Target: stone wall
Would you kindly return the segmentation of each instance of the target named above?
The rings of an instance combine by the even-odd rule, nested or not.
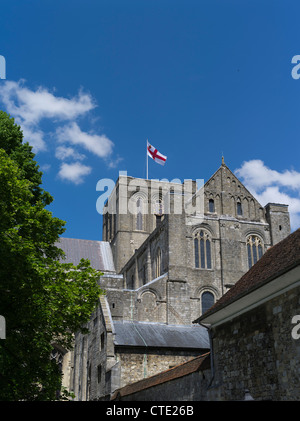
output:
[[[199,355],[199,350],[192,351],[176,350],[161,350],[157,349],[141,351],[143,350],[135,350],[117,349],[116,352],[117,358],[120,363],[121,369],[121,377],[120,388],[128,384],[156,374],[169,369],[175,366],[188,361],[194,357]]]
[[[210,377],[210,373],[209,369],[204,371],[199,371],[155,386],[123,397],[120,399],[123,401],[140,401],[173,402],[186,402],[185,409],[189,402],[196,401],[206,401],[206,392]],[[178,413],[177,415],[182,415]]]
[[[211,401],[217,399],[230,400],[239,400],[243,399],[245,389],[248,389],[255,400],[299,400],[300,394],[299,367],[300,341],[292,338],[291,333],[293,326],[291,322],[294,315],[300,314],[300,287],[283,294],[236,318],[232,321],[213,329],[213,350],[215,369],[214,389],[210,389],[208,397]]]

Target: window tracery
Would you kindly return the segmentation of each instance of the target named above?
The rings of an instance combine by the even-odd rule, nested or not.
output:
[[[263,244],[262,239],[255,235],[250,235],[247,239],[247,246],[248,264],[250,269],[262,256],[263,254]]]
[[[198,268],[207,269],[211,269],[212,265],[211,246],[211,240],[210,236],[207,232],[203,230],[200,230],[195,234],[194,239],[194,249],[195,267]]]

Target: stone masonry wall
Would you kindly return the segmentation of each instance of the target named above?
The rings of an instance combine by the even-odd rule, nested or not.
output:
[[[131,350],[127,352],[122,350],[116,352],[118,361],[121,363],[121,380],[120,387],[124,386],[142,379],[146,377],[149,377],[166,370],[176,365],[186,362],[192,358],[199,355],[199,350],[191,351],[182,351],[178,350],[177,353],[165,350],[155,349],[157,350],[147,350],[147,352],[138,351],[134,352]]]
[[[299,363],[300,349],[300,340],[293,339],[291,335],[293,326],[291,322],[294,315],[300,314],[300,287],[295,290],[291,290],[248,312],[223,325],[216,327],[213,331],[213,349],[215,368],[214,388],[209,390],[208,399],[213,400],[217,399],[228,400],[239,400],[243,399],[245,389],[248,389],[255,400],[299,400],[300,394],[300,383],[299,379],[300,367]]]
[[[133,394],[122,397],[121,401],[153,401],[178,402],[183,401],[187,403],[184,407],[188,406],[188,402],[197,401],[206,401],[206,392],[210,377],[210,370],[205,370],[203,371],[197,371],[186,376],[175,379],[138,392]]]

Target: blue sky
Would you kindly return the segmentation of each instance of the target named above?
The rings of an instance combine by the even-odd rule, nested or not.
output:
[[[1,5],[0,26],[0,54],[6,59],[6,79],[0,79],[0,108],[10,113],[22,127],[26,140],[34,146],[36,158],[43,172],[43,187],[55,197],[51,209],[55,216],[67,221],[65,237],[100,240],[102,235],[102,216],[96,211],[96,201],[101,193],[96,191],[97,181],[104,178],[116,180],[120,171],[127,171],[129,176],[146,177],[146,139],[168,158],[164,167],[149,160],[149,179],[208,179],[220,166],[223,153],[227,165],[256,196],[263,206],[269,201],[289,204],[293,229],[300,227],[300,174],[299,151],[300,80],[292,78],[292,58],[300,53],[299,1],[215,0],[125,0],[12,0]]]

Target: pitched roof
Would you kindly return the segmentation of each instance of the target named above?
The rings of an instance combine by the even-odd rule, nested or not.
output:
[[[294,268],[300,264],[300,229],[298,229],[283,240],[275,245],[269,248],[261,258],[247,273],[243,275],[241,279],[224,294],[209,310],[196,320],[196,322],[204,320],[207,317],[234,302],[278,277],[283,274]]]
[[[110,245],[108,242],[100,241],[65,238],[61,237],[56,244],[56,246],[63,250],[67,258],[61,261],[67,263],[72,263],[75,265],[79,264],[81,258],[90,260],[91,265],[94,269],[98,270],[111,272],[115,272],[115,269],[112,256]]]
[[[130,321],[113,321],[115,336],[114,342],[116,346],[133,347],[177,348],[184,349],[210,349],[209,337],[208,336],[207,329],[198,325],[168,325],[161,323],[157,323]]]
[[[118,399],[120,397],[136,393],[143,390],[156,386],[160,384],[165,383],[201,370],[204,370],[210,368],[210,354],[209,352],[200,356],[193,358],[187,362],[183,363],[165,371],[159,373],[155,375],[141,380],[127,385],[115,391],[111,399],[112,400]]]
[[[208,180],[206,181],[204,186],[207,188],[210,184],[213,179],[219,174],[221,179],[222,179],[223,191],[224,193],[227,189],[231,194],[231,188],[228,184],[227,181],[227,177],[231,177],[240,185],[242,190],[247,193],[247,195],[251,196],[257,204],[261,207],[263,207],[253,195],[238,178],[231,170],[223,161],[223,158],[222,160],[222,164]]]

